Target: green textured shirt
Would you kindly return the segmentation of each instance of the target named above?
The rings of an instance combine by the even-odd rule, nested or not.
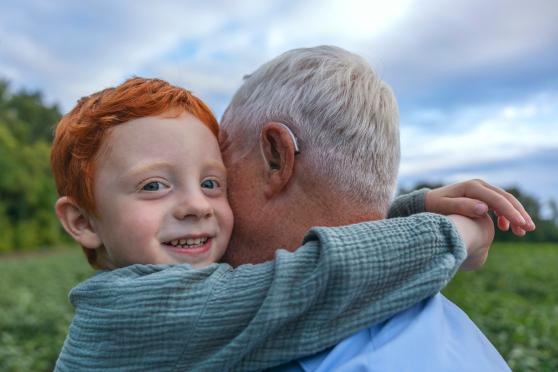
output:
[[[273,261],[256,265],[243,265],[235,269],[226,264],[214,264],[202,269],[195,269],[188,265],[135,265],[111,271],[100,272],[71,291],[70,299],[75,308],[75,315],[55,369],[59,371],[87,371],[91,370],[122,371],[261,370],[318,352],[339,342],[353,333],[383,320],[442,289],[454,274],[466,256],[463,241],[448,218],[424,212],[414,216],[333,228],[316,227],[310,230],[301,247],[294,253],[279,249]],[[420,193],[411,199],[419,202],[415,207],[401,209],[394,213],[407,214],[420,209]]]

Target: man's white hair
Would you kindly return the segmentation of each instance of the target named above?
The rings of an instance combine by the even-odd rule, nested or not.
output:
[[[247,76],[224,113],[221,124],[227,131],[233,143],[241,142],[244,149],[252,148],[265,122],[276,121],[286,124],[294,133],[298,140],[301,150],[313,173],[307,176],[324,181],[328,187],[342,193],[344,197],[359,203],[367,203],[363,210],[374,210],[382,215],[386,214],[394,193],[400,157],[398,124],[399,118],[396,100],[389,86],[381,81],[363,58],[340,48],[331,46],[296,49],[286,52],[262,66],[251,75]]]

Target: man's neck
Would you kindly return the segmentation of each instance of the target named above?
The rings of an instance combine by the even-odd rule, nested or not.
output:
[[[276,250],[281,248],[293,251],[300,247],[305,235],[312,226],[325,226],[329,227],[347,225],[367,221],[378,220],[384,218],[368,205],[341,197],[340,193],[330,190],[323,186],[313,188],[302,186],[298,181],[295,185],[291,185],[289,191],[277,197],[267,201],[258,211],[259,218],[253,220],[251,224],[241,223],[235,226],[229,246],[222,260],[234,266],[249,263],[259,263],[272,260]]]
[[[330,227],[348,225],[362,222],[379,220],[385,218],[368,206],[364,206],[360,203],[339,198],[339,194],[326,190],[320,190],[320,192],[309,195],[301,195],[299,199],[293,203],[285,203],[285,205],[295,205],[299,207],[288,210],[284,210],[284,216],[283,221],[284,231],[288,231],[290,234],[282,234],[284,240],[282,246],[291,251],[293,251],[300,246],[304,236],[311,227],[318,226],[325,226]]]

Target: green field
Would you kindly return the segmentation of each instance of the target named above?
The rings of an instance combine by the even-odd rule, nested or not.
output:
[[[463,308],[484,332],[506,359],[514,371],[558,371],[558,245],[527,244],[505,245],[500,244],[493,247],[488,262],[482,270],[471,273],[460,273],[445,292],[447,296]],[[52,369],[72,316],[72,308],[67,299],[69,289],[92,273],[78,248],[49,254],[4,258],[0,260],[0,371],[48,371]]]

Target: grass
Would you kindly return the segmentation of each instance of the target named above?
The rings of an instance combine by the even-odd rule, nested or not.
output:
[[[487,264],[480,271],[459,273],[443,293],[461,307],[488,337],[503,356],[514,371],[558,371],[558,245],[528,244],[509,243],[497,245],[492,248]]]
[[[558,267],[558,245],[516,244],[501,244],[493,247],[489,260],[483,269],[475,272],[460,273],[443,293],[466,311],[506,359],[514,371],[558,371]],[[91,275],[91,271],[78,248],[52,253],[0,259],[0,371],[51,371],[63,342],[73,311],[67,297],[68,291],[76,284]]]
[[[52,371],[73,314],[73,309],[67,298],[69,290],[92,273],[78,248],[49,254],[28,255],[20,257],[14,257],[0,260],[0,346],[0,371]]]

